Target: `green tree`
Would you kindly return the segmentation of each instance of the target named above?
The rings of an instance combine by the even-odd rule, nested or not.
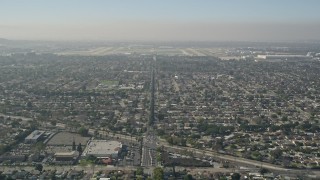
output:
[[[158,152],[156,156],[156,158],[158,162],[162,162],[162,158],[161,153]]]
[[[56,126],[57,122],[57,121],[54,120],[50,122],[51,125]]]
[[[163,180],[164,176],[164,172],[162,168],[160,167],[156,167],[153,171],[154,180]]]
[[[240,180],[241,176],[239,173],[233,173],[231,177],[232,180]]]
[[[84,136],[88,136],[88,129],[87,129],[83,127],[81,127],[78,131],[78,132],[80,135],[86,137]]]
[[[138,167],[136,171],[136,175],[141,175],[142,176],[143,175],[143,171],[144,171],[142,167]]]
[[[270,172],[269,170],[265,168],[262,168],[258,171],[262,174],[264,174]]]
[[[184,180],[193,180],[193,178],[191,174],[188,174],[184,176]]]
[[[72,145],[72,150],[75,151],[76,149],[76,145],[74,139]]]
[[[42,171],[43,169],[43,165],[41,164],[36,164],[35,166],[35,170]]]
[[[27,108],[31,109],[33,106],[31,102],[29,100],[26,105],[27,107]]]
[[[6,175],[3,175],[1,172],[0,175],[0,180],[5,180],[6,179]]]
[[[278,148],[272,151],[270,152],[272,153],[270,153],[273,158],[276,159],[277,159],[281,157],[283,152],[282,151],[282,150]]]
[[[223,176],[219,177],[219,180],[227,180],[227,177],[226,176]]]
[[[280,119],[283,121],[288,121],[288,117],[286,116],[284,116]]]
[[[82,151],[82,146],[80,142],[77,148],[77,150],[81,155]]]
[[[10,145],[4,145],[0,144],[0,155],[10,150],[11,149]]]
[[[86,159],[88,161],[95,162],[97,159],[97,157],[93,155],[89,155]]]

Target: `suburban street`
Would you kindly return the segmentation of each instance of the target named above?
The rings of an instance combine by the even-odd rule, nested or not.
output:
[[[157,165],[156,158],[156,151],[155,151],[157,146],[156,141],[157,143],[157,137],[154,132],[154,130],[152,126],[155,120],[155,107],[154,109],[155,103],[155,73],[153,67],[152,68],[151,80],[150,89],[150,114],[148,126],[148,129],[144,138],[143,137],[142,149],[142,153],[141,166],[146,167],[152,167]],[[156,60],[156,58],[154,55],[153,59]]]
[[[149,132],[145,138],[143,138],[142,156],[142,161],[141,166],[148,167],[155,166],[157,165],[156,160],[156,150],[157,144],[156,146],[157,139],[156,141],[157,137],[151,132]]]

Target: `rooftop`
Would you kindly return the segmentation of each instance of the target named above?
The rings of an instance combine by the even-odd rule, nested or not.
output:
[[[122,146],[121,142],[115,141],[97,140],[90,140],[88,143],[86,148],[83,154],[85,156],[90,155],[94,155],[98,157],[104,157],[109,156],[114,154],[118,154],[118,153],[122,147]]]
[[[76,151],[73,151],[69,152],[59,152],[55,153],[55,156],[64,157],[77,156],[79,153]]]
[[[24,139],[31,140],[35,140],[39,138],[39,137],[45,133],[45,131],[41,131],[37,130],[34,131]]]

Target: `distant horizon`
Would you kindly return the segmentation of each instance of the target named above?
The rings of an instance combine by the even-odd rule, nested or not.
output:
[[[108,40],[104,39],[100,40],[54,40],[47,39],[49,40],[43,39],[38,40],[36,39],[16,39],[12,38],[0,37],[0,44],[2,40],[6,41],[35,42],[59,43],[78,43],[76,42],[83,43],[87,42],[90,43],[320,43],[320,39],[315,39],[295,40],[290,40],[284,41],[286,40],[279,41],[281,40],[267,41],[259,41],[239,40],[188,40],[138,40]]]
[[[74,34],[74,32],[77,27],[67,27],[66,31],[62,27],[60,31],[58,26],[52,26],[51,30],[44,30],[41,32],[33,32],[33,27],[25,27],[25,34],[19,32],[15,30],[9,30],[13,34],[3,33],[3,28],[0,28],[0,37],[3,38],[13,40],[49,41],[87,41],[96,42],[107,41],[128,42],[126,41],[153,42],[204,42],[289,42],[312,41],[320,41],[320,24],[261,24],[261,26],[254,24],[234,24],[230,23],[220,27],[219,25],[215,28],[216,25],[202,24],[201,26],[189,24],[182,26],[178,24],[172,24],[171,27],[157,31],[162,25],[157,24],[148,28],[153,30],[142,32],[136,28],[140,26],[139,24],[124,28],[115,27],[110,33],[112,37],[109,37],[109,33],[102,34],[95,31],[99,30],[108,29],[107,27],[99,28],[89,26]],[[126,32],[120,32],[119,28],[133,33],[129,35]],[[182,29],[189,29],[189,31],[185,31]],[[287,31],[288,27],[292,31]],[[252,30],[254,27],[258,29]],[[39,35],[37,37],[34,33]],[[166,31],[172,31],[169,33]]]
[[[244,41],[271,42],[320,40],[320,14],[318,9],[320,1],[316,0],[303,1],[299,0],[263,0],[259,1],[253,0],[232,0],[228,1],[212,0],[165,0],[161,1],[143,0],[136,1],[128,0],[89,0],[57,0],[53,1],[37,0],[20,1],[16,0],[2,0],[0,10],[0,37],[17,40],[65,41],[190,41]]]

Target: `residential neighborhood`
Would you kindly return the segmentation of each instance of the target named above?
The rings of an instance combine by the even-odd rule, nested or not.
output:
[[[287,56],[276,56],[280,59],[261,59],[258,54],[265,53],[265,49],[257,47],[254,51],[243,48],[226,48],[225,52],[236,56],[247,54],[247,58],[225,60],[211,55],[177,55],[117,54],[98,56],[68,55],[37,53],[13,53],[1,56],[0,67],[0,122],[1,132],[0,159],[2,176],[18,179],[22,177],[32,179],[36,178],[53,177],[60,179],[87,179],[92,178],[145,179],[154,177],[155,173],[163,173],[164,179],[185,178],[190,176],[196,179],[229,178],[236,176],[246,179],[314,178],[319,175],[320,106],[319,75],[320,64],[315,53],[311,53],[310,58],[301,60]],[[193,50],[206,52],[208,48],[200,49]]]

